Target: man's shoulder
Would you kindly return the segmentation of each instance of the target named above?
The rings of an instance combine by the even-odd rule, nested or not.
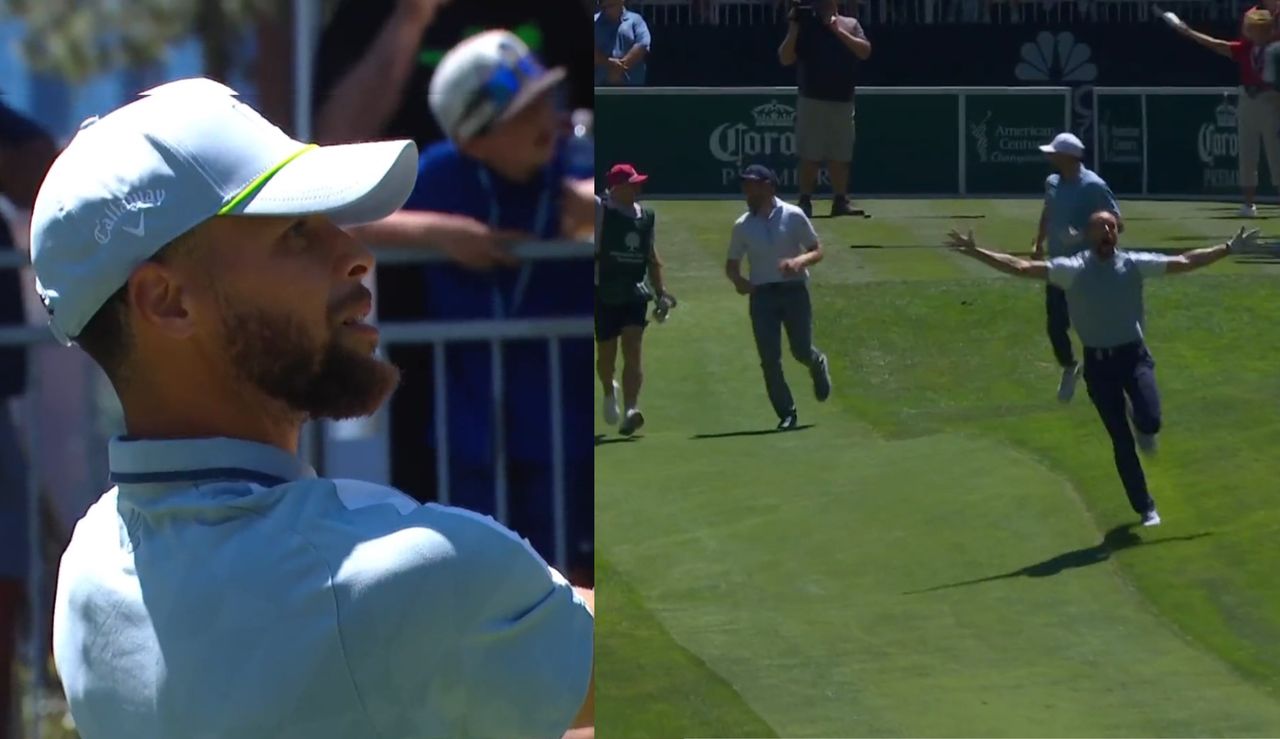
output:
[[[459,151],[454,143],[446,140],[434,143],[423,150],[419,158],[418,171],[414,187],[404,206],[407,210],[442,210],[477,198],[478,174],[479,164]]]
[[[1090,187],[1108,187],[1104,178],[1096,172],[1086,167],[1082,167],[1081,172],[1081,182],[1083,186]]]
[[[780,218],[784,223],[797,222],[808,222],[808,218],[800,207],[794,204],[778,199],[777,204]]]
[[[476,167],[476,163],[461,152],[453,141],[445,139],[434,143],[424,148],[419,157],[419,171],[436,167],[455,168]]]
[[[1061,175],[1055,172],[1046,176],[1045,182],[1046,186],[1057,187],[1061,180]]]
[[[739,215],[733,224],[733,229],[736,231],[740,230],[746,223],[749,216],[751,215],[749,211]]]
[[[428,569],[437,569],[451,573],[489,566],[514,556],[537,556],[526,541],[491,517],[464,509],[432,503],[423,504],[394,488],[357,480],[327,479],[340,506],[334,540],[327,542],[345,550],[351,544],[350,552],[342,552],[341,569],[357,580],[369,578],[385,579],[389,572],[400,571],[407,574]],[[327,529],[336,523],[330,520],[319,524]]]
[[[803,211],[800,207],[781,198],[776,199],[776,207],[780,208],[784,213],[793,214],[798,214],[803,215]]]

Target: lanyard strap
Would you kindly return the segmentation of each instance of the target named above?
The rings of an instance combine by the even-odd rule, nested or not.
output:
[[[551,209],[553,170],[548,166],[544,186],[541,191],[534,219],[534,235],[540,238],[542,234],[550,225],[548,221]],[[480,182],[490,201],[488,225],[495,230],[499,228],[501,217],[501,207],[493,181],[486,167],[481,166],[478,172]],[[512,295],[509,308],[510,312],[515,312],[523,301],[531,276],[532,265],[527,261],[522,263]],[[494,318],[504,318],[504,307],[498,279],[495,275],[492,289]]]

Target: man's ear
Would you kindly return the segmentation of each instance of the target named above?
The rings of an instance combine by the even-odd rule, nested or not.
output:
[[[152,331],[173,339],[186,338],[193,334],[195,329],[188,286],[182,277],[173,267],[149,260],[139,266],[129,280],[128,287],[129,301],[134,314],[134,332],[145,326]]]

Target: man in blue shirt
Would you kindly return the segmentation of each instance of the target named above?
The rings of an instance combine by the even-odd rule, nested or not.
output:
[[[85,739],[202,737],[342,739],[353,737],[560,737],[570,726],[591,724],[592,595],[574,589],[520,538],[488,517],[459,509],[419,504],[396,490],[368,483],[323,479],[295,457],[304,421],[372,414],[399,382],[396,368],[375,356],[379,331],[366,322],[373,299],[362,283],[375,266],[371,252],[338,226],[379,219],[400,206],[413,186],[417,149],[410,140],[318,147],[293,140],[214,81],[191,78],[162,86],[108,115],[87,120],[48,173],[32,211],[32,256],[39,291],[58,339],[79,344],[104,370],[119,395],[128,432],[110,445],[111,490],[79,521],[59,571],[54,619],[54,656],[77,728]]]
[[[977,247],[971,231],[967,236],[951,231],[948,244],[959,252],[1008,274],[1047,281],[1066,291],[1071,320],[1084,346],[1084,376],[1088,392],[1111,438],[1116,466],[1133,510],[1138,513],[1144,526],[1158,525],[1161,521],[1135,449],[1135,439],[1130,427],[1130,415],[1139,448],[1149,454],[1156,452],[1156,435],[1163,426],[1154,370],[1155,363],[1144,342],[1144,280],[1168,274],[1180,274],[1212,264],[1231,253],[1256,249],[1258,232],[1241,230],[1226,243],[1173,256],[1117,249],[1120,221],[1112,211],[1101,208],[1088,217],[1085,250],[1072,255],[1052,257],[1047,261],[1023,259]]]
[[[1049,258],[1069,256],[1087,248],[1080,236],[1086,229],[1091,214],[1099,210],[1105,210],[1115,215],[1120,233],[1124,228],[1118,205],[1107,183],[1098,175],[1083,165],[1084,146],[1076,136],[1065,132],[1056,136],[1051,143],[1039,147],[1055,171],[1046,178],[1044,203],[1036,237],[1033,243],[1033,259],[1042,259],[1047,241]],[[1056,358],[1062,370],[1058,391],[1059,400],[1065,403],[1072,399],[1079,372],[1069,335],[1070,321],[1066,295],[1063,289],[1049,282],[1046,287],[1047,332]]]
[[[27,465],[19,439],[19,431],[10,415],[9,401],[24,393],[26,385],[26,353],[21,347],[0,347],[0,739],[5,738],[12,723],[9,713],[12,702],[11,670],[16,644],[16,626],[23,601],[23,591],[29,565]],[[32,121],[0,102],[0,193],[18,208],[29,209],[34,201],[38,187],[56,151],[51,137]],[[18,270],[0,268],[0,327],[25,324],[21,287]],[[15,245],[8,224],[0,217],[0,251],[12,250]]]
[[[646,23],[641,15],[624,7],[624,0],[601,0],[600,7],[594,18],[595,60],[595,85],[624,85],[639,86],[645,84],[646,72],[646,59],[650,51],[651,37]]]
[[[416,182],[402,212],[356,231],[371,243],[420,246],[421,234],[412,227],[419,210],[463,218],[524,239],[552,240],[581,236],[594,229],[595,203],[591,170],[571,161],[554,106],[554,90],[565,74],[561,68],[544,69],[521,40],[507,31],[490,31],[464,41],[442,60],[431,82],[430,104],[449,140],[428,147],[421,155]],[[547,345],[543,340],[506,341],[501,349],[502,405],[495,414],[491,348],[488,342],[451,343],[446,349],[449,502],[474,510],[497,514],[495,469],[505,447],[510,524],[547,557],[554,551],[553,500],[554,450],[549,399],[552,382]],[[550,318],[593,315],[593,262],[584,258],[517,263],[507,254],[495,268],[481,270],[450,263],[428,265],[423,300],[427,320]],[[569,573],[573,582],[590,582],[593,566],[594,476],[593,418],[590,396],[581,391],[593,381],[593,344],[586,338],[559,340],[565,487],[568,505]],[[439,448],[434,424],[423,424],[431,455]]]

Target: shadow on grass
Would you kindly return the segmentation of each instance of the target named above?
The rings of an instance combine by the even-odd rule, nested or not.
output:
[[[1212,535],[1210,531],[1189,535],[1150,540],[1144,540],[1132,529],[1139,524],[1131,523],[1115,527],[1107,532],[1101,542],[1094,546],[1063,553],[1044,561],[1002,574],[942,585],[915,591],[907,591],[904,595],[918,594],[1018,577],[1030,577],[1034,578],[1054,576],[1066,570],[1086,567],[1109,560],[1113,553],[1129,548],[1192,540]]]
[[[759,436],[786,433],[804,430],[814,427],[814,424],[802,424],[797,426],[789,431],[784,431],[776,429],[769,429],[749,430],[707,434],[696,434],[689,438],[694,440],[707,439],[739,437]]]
[[[594,438],[594,446],[598,446],[610,444],[624,443],[628,443],[636,441],[640,438],[639,436],[623,437],[608,437],[603,434],[596,434]]]
[[[1235,258],[1234,261],[1239,264],[1270,264],[1268,265],[1280,264],[1280,254],[1243,254]]]

